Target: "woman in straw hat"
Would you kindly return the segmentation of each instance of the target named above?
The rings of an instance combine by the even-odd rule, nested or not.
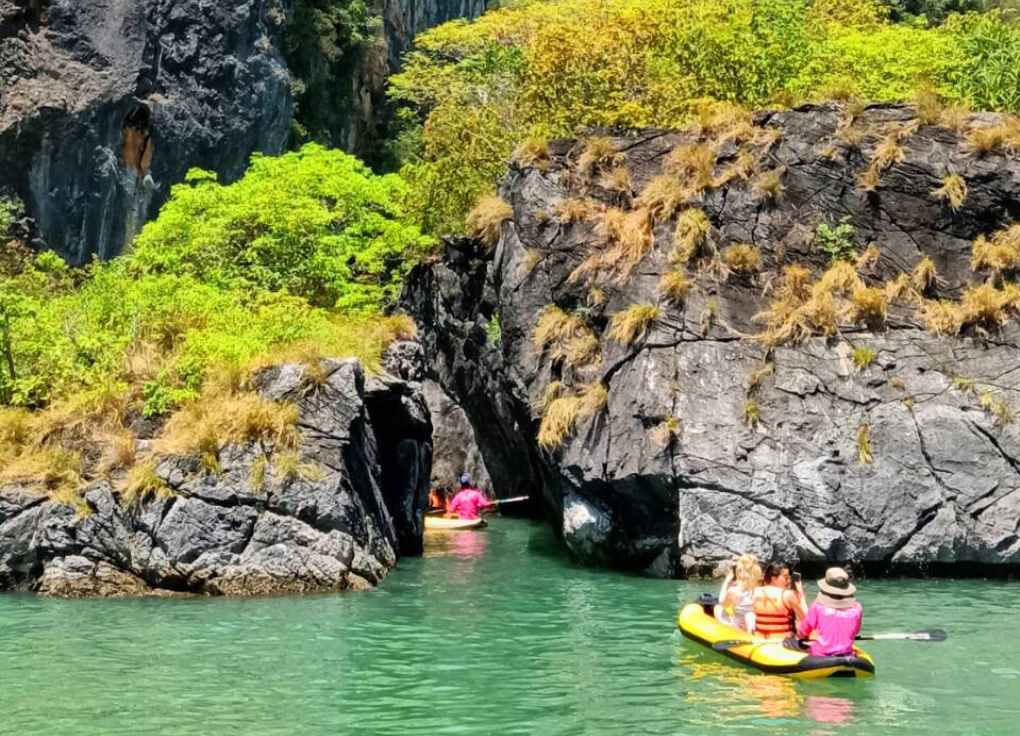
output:
[[[819,594],[798,626],[798,633],[803,639],[814,635],[810,643],[810,654],[817,656],[840,656],[852,654],[855,639],[861,628],[864,610],[854,597],[857,588],[850,582],[848,573],[843,568],[833,567],[826,571],[824,579],[818,581]]]

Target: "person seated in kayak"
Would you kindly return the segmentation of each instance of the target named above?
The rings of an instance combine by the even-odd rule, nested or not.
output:
[[[842,568],[835,567],[827,569],[824,579],[818,581],[819,593],[796,630],[801,638],[812,637],[809,646],[810,654],[817,656],[845,656],[853,653],[854,641],[860,631],[863,618],[863,609],[854,597],[857,588],[850,582],[848,573]]]
[[[437,511],[446,512],[448,496],[447,490],[443,487],[438,486],[433,488],[429,491],[428,504],[428,510],[433,512]]]
[[[769,639],[786,639],[794,636],[796,624],[806,615],[806,603],[802,587],[799,582],[792,587],[789,566],[777,563],[770,563],[765,567],[763,584],[754,590],[753,607],[755,622],[755,633]]]
[[[480,511],[494,504],[479,490],[473,486],[469,475],[466,473],[461,476],[460,481],[461,490],[454,496],[447,506],[447,514],[467,520],[472,520],[480,518]]]
[[[728,585],[725,581],[717,618],[723,622],[749,632],[754,632],[754,590],[761,584],[763,576],[762,570],[755,555],[746,553],[737,558],[732,571],[727,577]]]

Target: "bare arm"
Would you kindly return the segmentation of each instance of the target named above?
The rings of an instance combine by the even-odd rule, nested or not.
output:
[[[804,595],[802,586],[798,584],[796,590],[787,590],[784,594],[784,600],[789,608],[794,611],[795,617],[798,622],[802,620],[806,617],[807,613],[806,599]]]

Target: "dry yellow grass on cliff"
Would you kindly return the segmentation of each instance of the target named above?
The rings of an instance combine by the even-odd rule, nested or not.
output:
[[[900,144],[901,138],[900,133],[891,133],[878,144],[869,165],[859,178],[859,186],[866,191],[874,191],[880,184],[881,175],[889,168],[896,163],[902,163],[905,159],[905,152]]]
[[[971,267],[973,271],[988,270],[996,277],[1005,272],[1013,271],[1020,267],[1020,222],[995,233],[989,238],[982,235],[977,238],[973,244],[972,251]]]
[[[601,347],[597,336],[580,316],[569,313],[554,305],[548,305],[541,313],[532,335],[532,341],[535,349],[541,352],[548,349],[552,361],[560,360],[567,366],[584,366],[595,362],[601,357]]]
[[[576,172],[582,181],[589,182],[593,180],[596,174],[608,167],[617,165],[623,158],[610,138],[603,136],[596,136],[587,139],[584,143],[576,164]]]
[[[465,221],[468,231],[490,248],[494,247],[498,241],[502,230],[502,224],[513,217],[513,211],[509,204],[497,195],[487,195],[482,197],[468,214]]]
[[[621,343],[629,345],[644,337],[652,325],[661,315],[661,309],[657,305],[643,304],[636,304],[622,310],[613,316],[607,334],[609,338]]]
[[[763,263],[761,252],[758,248],[749,244],[734,244],[723,249],[720,254],[720,258],[727,268],[733,272],[751,274],[760,271]]]
[[[522,167],[532,167],[542,171],[548,170],[550,163],[548,142],[545,138],[528,137],[517,146],[512,155],[513,161]]]
[[[948,174],[943,180],[942,186],[932,191],[932,196],[943,201],[955,212],[961,209],[968,195],[968,190],[965,179],[958,174]]]
[[[678,218],[674,234],[672,260],[679,264],[688,264],[699,255],[706,244],[711,230],[711,223],[707,215],[702,209],[692,208],[682,212]]]
[[[666,273],[661,276],[658,286],[659,292],[669,301],[675,304],[679,304],[684,301],[693,286],[693,282],[686,272],[681,269],[677,269]]]
[[[560,386],[558,390],[560,395],[550,401],[543,413],[538,435],[538,442],[545,449],[552,450],[562,446],[565,441],[575,430],[576,425],[579,420],[595,415],[605,407],[608,400],[608,389],[600,381],[582,387],[574,393],[564,395]]]
[[[991,153],[1016,154],[1020,153],[1020,117],[1010,116],[992,125],[971,128],[967,134],[966,139],[967,147],[974,153],[979,156]]]

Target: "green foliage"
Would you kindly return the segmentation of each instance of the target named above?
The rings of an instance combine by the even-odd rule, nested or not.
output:
[[[839,261],[852,261],[857,255],[855,246],[853,241],[856,231],[854,226],[844,219],[839,224],[833,225],[823,222],[818,225],[816,231],[816,243],[820,250],[828,255],[831,263]]]
[[[947,102],[1019,113],[1020,28],[1003,14],[953,16],[942,26],[889,22],[889,7],[876,0],[617,0],[524,0],[490,12],[473,22],[453,21],[421,35],[402,72],[391,80],[390,95],[403,106],[402,171],[410,186],[408,206],[428,232],[462,231],[464,216],[481,194],[492,189],[517,143],[530,137],[547,139],[575,135],[590,127],[678,127],[702,117],[708,101],[725,101],[753,107],[850,94],[874,101],[912,100],[921,85]],[[939,0],[906,0],[901,13],[932,12]],[[939,13],[956,9],[946,2]]]
[[[0,197],[0,245],[4,245],[2,241],[9,233],[14,223],[23,213],[23,208],[20,202],[10,198]]]
[[[488,322],[486,331],[489,342],[496,346],[500,346],[502,337],[501,329],[500,316],[498,312],[495,312]]]
[[[127,256],[72,272],[54,253],[43,253],[3,267],[0,277],[0,404],[35,407],[70,401],[77,407],[136,407],[148,416],[163,414],[198,396],[211,373],[235,374],[256,362],[307,354],[358,355],[373,369],[386,342],[407,329],[400,319],[379,318],[380,308],[395,297],[414,258],[428,248],[431,242],[404,219],[398,202],[403,192],[397,177],[376,177],[354,158],[310,145],[301,151],[276,158],[255,157],[250,172],[234,185],[220,186],[211,173],[195,171],[176,189],[159,217],[145,227]]]
[[[967,100],[977,109],[1005,110],[1020,113],[1020,25],[1007,21],[1007,17],[999,11],[982,15],[973,14],[951,18],[944,27],[959,40],[966,56],[957,84],[962,97]]]
[[[220,187],[208,172],[192,171],[185,184],[176,187],[157,220],[147,225],[135,242],[131,260],[135,273],[189,275],[203,283],[222,288],[259,288],[302,296],[315,306],[369,314],[397,296],[403,279],[416,257],[427,251],[433,242],[404,220],[400,202],[406,192],[398,176],[376,176],[355,158],[311,144],[301,150],[275,158],[255,156],[247,174],[237,183]]]

